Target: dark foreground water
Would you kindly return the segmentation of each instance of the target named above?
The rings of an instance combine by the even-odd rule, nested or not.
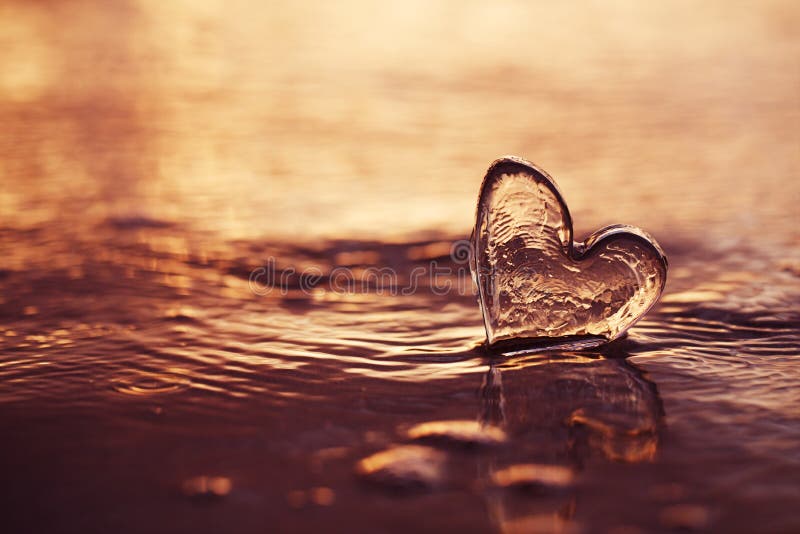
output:
[[[799,415],[797,409],[798,273],[767,263],[756,276],[750,269],[753,260],[729,256],[705,270],[709,258],[678,249],[671,256],[676,271],[663,304],[633,330],[629,338],[601,350],[493,360],[478,347],[484,333],[475,299],[420,287],[411,295],[329,291],[327,277],[307,292],[291,281],[262,297],[250,292],[250,259],[280,252],[280,257],[325,267],[337,256],[368,257],[398,270],[401,289],[404,274],[435,259],[447,266],[447,240],[390,246],[369,242],[339,243],[316,249],[239,242],[220,258],[189,249],[176,255],[151,244],[184,232],[141,221],[97,227],[108,240],[68,242],[79,264],[3,272],[2,450],[5,518],[20,531],[228,531],[452,529],[529,531],[568,530],[602,531],[631,524],[646,530],[685,525],[722,531],[788,531],[797,524]],[[523,471],[500,484],[495,474],[530,463],[565,466],[571,473],[564,488],[528,481]],[[26,246],[54,247],[46,234],[27,233]],[[365,467],[357,465],[363,458],[385,450],[394,451]],[[702,282],[681,276],[681,269],[703,273]],[[442,249],[446,256],[421,254]]]
[[[572,8],[413,3],[395,8],[360,5],[255,8],[231,2],[161,6],[144,2],[106,4],[10,2],[0,9],[0,317],[0,506],[3,532],[649,532],[653,531],[788,532],[800,531],[800,268],[797,10],[792,3],[628,5]],[[506,152],[528,157],[555,176],[570,205],[579,238],[605,223],[639,224],[656,236],[670,260],[669,280],[660,304],[623,339],[599,350],[496,359],[481,350],[485,334],[466,265],[450,248],[469,235],[481,176],[491,160]]]

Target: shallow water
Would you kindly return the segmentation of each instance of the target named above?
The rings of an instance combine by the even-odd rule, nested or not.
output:
[[[800,156],[798,11],[792,3],[629,5],[577,9],[510,4],[500,8],[448,2],[431,5],[244,8],[235,2],[162,5],[144,2],[111,5],[11,3],[0,8],[0,121],[0,453],[4,522],[14,532],[508,531],[628,532],[678,529],[774,533],[798,529],[800,413],[800,268],[798,218]],[[466,263],[452,248],[471,233],[480,179],[489,163],[504,152],[523,155],[549,170],[567,198],[579,238],[610,222],[640,225],[656,236],[669,257],[670,273],[662,301],[622,339],[600,350],[493,359],[480,348],[485,333]]]

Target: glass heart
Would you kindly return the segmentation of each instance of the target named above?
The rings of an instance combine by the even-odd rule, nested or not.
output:
[[[654,239],[641,229],[623,225],[614,225],[598,230],[583,243],[573,242],[573,225],[567,206],[553,179],[530,162],[514,157],[505,157],[494,162],[488,170],[481,187],[472,239],[472,254],[470,264],[477,286],[489,347],[504,352],[526,352],[549,348],[588,348],[619,338],[657,302],[666,282],[667,258]]]

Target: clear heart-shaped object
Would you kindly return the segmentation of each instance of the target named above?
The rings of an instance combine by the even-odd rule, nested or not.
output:
[[[494,162],[488,170],[481,188],[472,238],[472,255],[470,263],[477,286],[489,347],[504,352],[524,352],[549,348],[588,348],[619,338],[657,302],[666,282],[667,258],[654,239],[641,229],[623,225],[614,225],[598,230],[583,243],[573,242],[573,225],[567,206],[553,179],[533,164],[517,157],[504,157]]]

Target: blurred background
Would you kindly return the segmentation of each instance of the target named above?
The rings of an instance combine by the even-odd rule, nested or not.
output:
[[[263,4],[234,1],[3,2],[0,20],[0,111],[3,120],[1,213],[5,224],[33,224],[56,217],[76,222],[105,217],[140,217],[186,222],[229,238],[406,237],[433,230],[462,234],[471,228],[478,182],[492,159],[511,152],[537,162],[559,181],[582,232],[619,220],[696,239],[733,237],[740,230],[769,239],[776,225],[794,226],[799,191],[798,12],[794,2],[571,2],[563,5],[523,2],[272,2]]]
[[[461,0],[249,2],[238,0],[1,1],[0,12],[0,463],[3,520],[9,532],[251,532],[277,531],[648,532],[656,531],[797,532],[800,414],[800,314],[800,8],[795,0],[484,2]],[[473,295],[440,295],[424,285],[411,295],[326,292],[333,268],[392,267],[401,277],[434,261],[454,268],[449,247],[472,231],[479,184],[491,160],[508,153],[531,159],[555,177],[570,207],[579,239],[606,223],[632,223],[654,234],[670,257],[669,281],[661,304],[631,330],[628,340],[603,350],[497,361],[480,349],[485,333]],[[280,268],[319,268],[323,283],[309,291],[294,277],[283,292],[255,295],[247,278],[272,257]],[[453,282],[470,283],[463,269]]]

